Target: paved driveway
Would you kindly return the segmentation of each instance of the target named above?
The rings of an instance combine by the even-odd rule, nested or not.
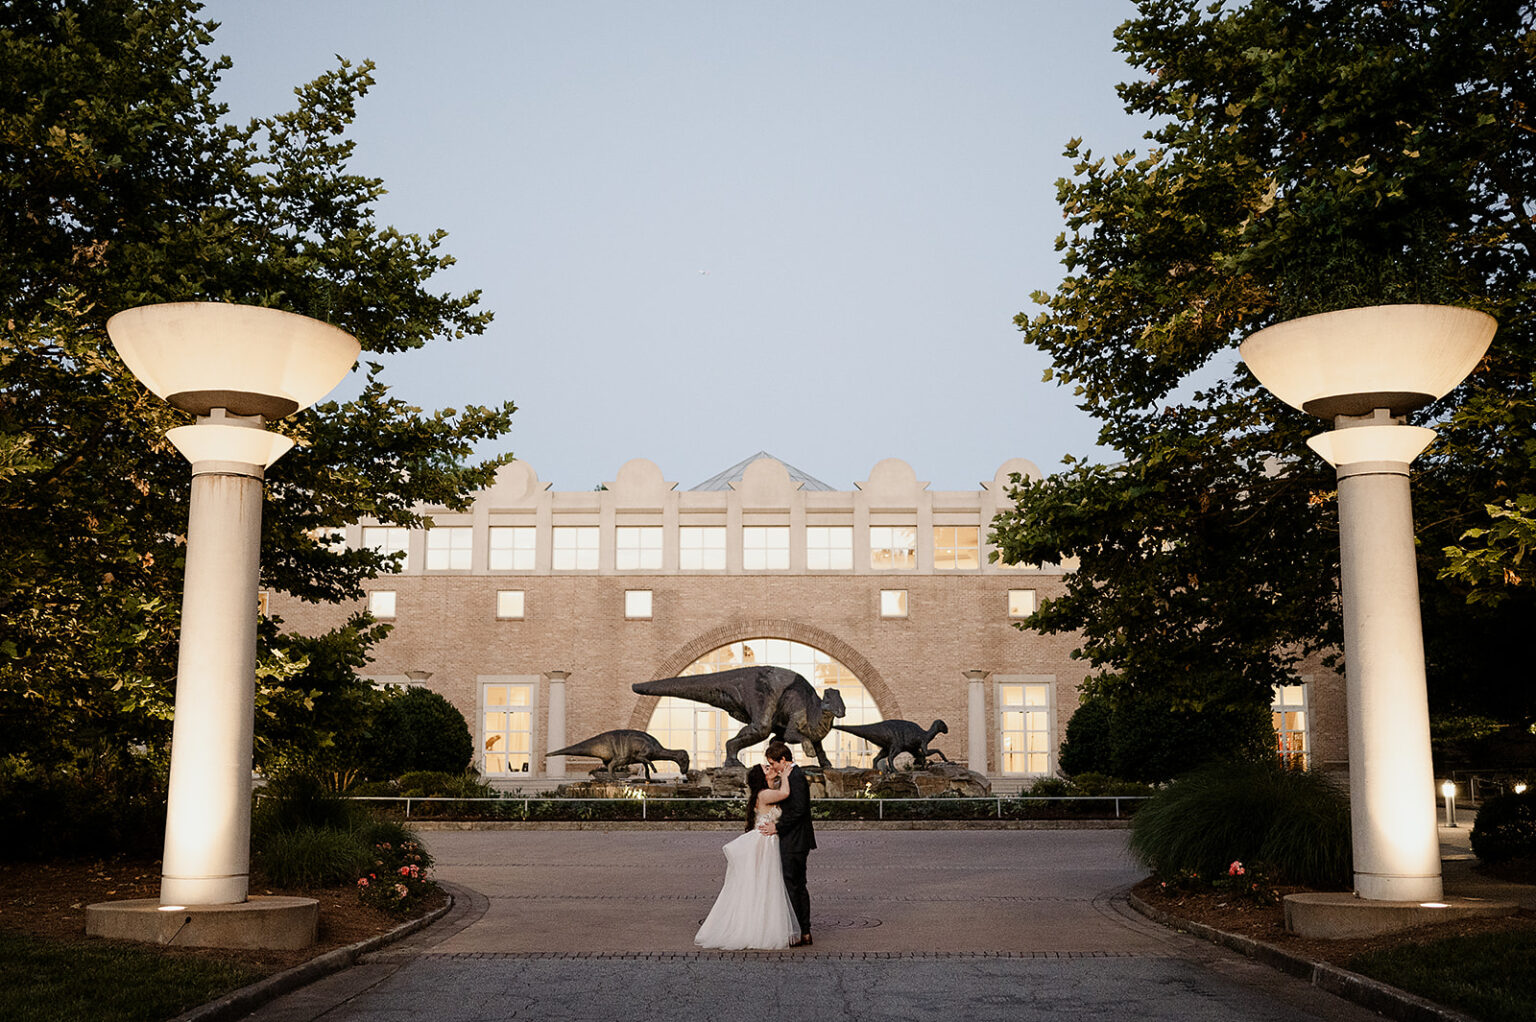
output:
[[[459,901],[448,919],[344,972],[275,1002],[252,1017],[267,1022],[429,1019],[433,1022],[479,1022],[492,1019],[613,1020],[841,1019],[1008,1020],[1045,1018],[1167,1020],[1365,1020],[1377,1016],[1252,962],[1145,921],[1124,905],[1124,890],[1142,875],[1126,855],[1124,831],[825,831],[809,863],[816,947],[812,950],[759,953],[699,952],[691,941],[724,876],[720,845],[735,834],[725,831],[514,831],[426,832],[442,880],[454,887]]]

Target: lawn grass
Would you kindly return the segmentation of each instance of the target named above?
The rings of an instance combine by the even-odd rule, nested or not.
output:
[[[0,931],[0,951],[4,980],[0,985],[0,1018],[22,1022],[161,1022],[262,977],[264,973],[248,965],[187,956],[168,956],[128,945],[98,940],[46,938]]]
[[[1536,1017],[1536,933],[1494,933],[1451,938],[1362,955],[1350,962],[1350,969],[1441,1004],[1470,1013],[1488,1022],[1529,1022]]]

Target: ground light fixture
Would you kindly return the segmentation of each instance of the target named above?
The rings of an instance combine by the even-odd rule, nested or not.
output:
[[[1453,781],[1447,780],[1441,784],[1440,789],[1445,805],[1445,827],[1454,829],[1458,826],[1457,822],[1455,798],[1456,794],[1456,786]]]
[[[276,309],[198,301],[137,307],[114,315],[107,323],[108,335],[126,365],[148,389],[174,406],[197,416],[194,424],[170,429],[166,436],[191,463],[192,475],[160,908],[242,905],[247,902],[260,530],[264,470],[293,446],[293,440],[265,429],[267,422],[309,407],[339,384],[357,361],[360,342],[337,327]]]
[[[1421,903],[1443,900],[1409,483],[1409,464],[1434,440],[1434,430],[1407,424],[1406,415],[1447,394],[1473,370],[1490,344],[1498,324],[1486,314],[1463,308],[1422,305],[1388,305],[1329,312],[1289,321],[1256,332],[1241,344],[1241,357],[1260,383],[1287,404],[1331,421],[1334,428],[1308,440],[1309,446],[1337,469],[1355,894],[1361,899]]]

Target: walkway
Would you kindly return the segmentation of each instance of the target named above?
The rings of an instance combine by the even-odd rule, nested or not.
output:
[[[442,831],[423,835],[459,902],[445,920],[335,976],[275,1001],[250,1017],[261,1022],[348,1022],[529,1020],[663,1020],[667,1022],[802,1017],[853,1021],[903,1019],[1027,1020],[1048,1018],[1282,1022],[1367,1020],[1378,1016],[1265,967],[1146,921],[1126,907],[1122,894],[1142,873],[1125,854],[1125,831],[828,831],[810,862],[816,946],[813,950],[760,953],[698,952],[690,944],[724,874],[720,846],[732,832]]]

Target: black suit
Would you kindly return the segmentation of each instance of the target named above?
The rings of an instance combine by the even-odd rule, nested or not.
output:
[[[789,795],[779,803],[781,815],[776,827],[779,838],[779,849],[786,886],[803,935],[810,933],[810,902],[806,879],[808,853],[817,846],[810,811],[809,783],[799,767],[795,765],[786,777]]]

